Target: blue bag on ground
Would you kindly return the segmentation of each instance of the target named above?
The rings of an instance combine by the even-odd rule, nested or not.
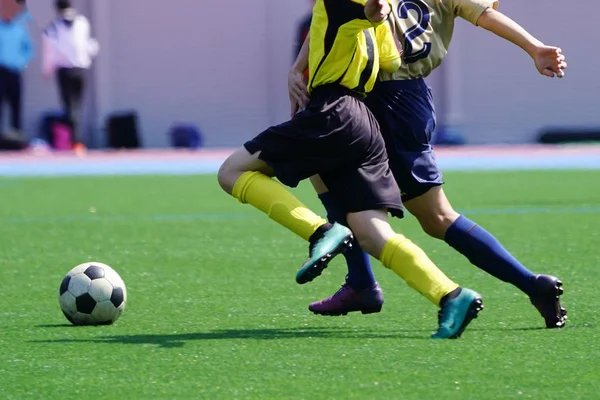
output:
[[[176,124],[171,128],[169,133],[171,141],[171,145],[176,148],[198,149],[203,146],[203,139],[202,134],[198,127],[190,124]]]

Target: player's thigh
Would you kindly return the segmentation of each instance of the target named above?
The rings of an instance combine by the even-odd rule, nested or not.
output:
[[[371,255],[379,259],[385,245],[395,234],[388,221],[387,210],[383,209],[371,210],[349,213],[347,219],[349,225],[361,247]]]
[[[436,115],[430,88],[421,80],[413,81],[395,81],[379,83],[367,99],[367,104],[379,123],[385,140],[399,149],[406,152],[415,152],[427,150],[430,146],[430,142],[436,125]]]
[[[438,166],[433,150],[421,152],[406,152],[389,150],[389,164],[392,172],[399,186],[403,202],[407,202],[424,194],[436,187],[440,187],[444,183],[442,174]]]
[[[268,176],[273,176],[273,171],[268,165],[268,164],[259,158],[260,152],[252,154],[244,147],[240,147],[231,154],[223,163],[220,167],[218,173],[218,180],[220,185],[226,192],[231,193],[236,182],[243,173],[250,171],[256,171],[261,172]]]

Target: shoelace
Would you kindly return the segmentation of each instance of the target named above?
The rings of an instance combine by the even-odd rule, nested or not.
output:
[[[346,284],[343,284],[339,290],[335,293],[335,295],[339,294],[345,291],[350,287],[345,283]]]

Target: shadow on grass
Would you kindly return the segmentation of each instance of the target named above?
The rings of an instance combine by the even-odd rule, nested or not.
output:
[[[183,347],[186,342],[202,340],[231,340],[242,339],[261,340],[306,339],[310,338],[323,339],[381,339],[404,340],[428,340],[432,331],[423,329],[401,329],[384,332],[371,329],[343,329],[316,327],[303,327],[301,328],[242,329],[229,329],[190,333],[172,334],[147,334],[104,336],[95,338],[81,339],[33,340],[32,343],[98,343],[117,344],[154,345],[163,348],[176,348]],[[478,332],[493,331],[497,332],[536,331],[547,330],[543,327],[528,327],[480,328],[472,327],[466,331]],[[65,324],[38,325],[39,328],[87,328]],[[93,328],[103,329],[101,326]]]
[[[71,324],[44,324],[40,325],[37,325],[34,327],[39,328],[67,328],[71,327],[72,328],[76,328],[76,326]]]
[[[277,329],[234,329],[216,330],[204,332],[176,334],[151,334],[106,336],[89,339],[70,339],[42,340],[30,341],[36,343],[72,343],[85,342],[119,344],[156,345],[163,348],[173,348],[182,347],[188,341],[204,340],[237,339],[270,340],[316,338],[323,339],[413,339],[424,340],[429,339],[429,334],[425,333],[418,336],[404,332],[383,333],[370,330],[361,330],[314,328],[301,328]],[[58,327],[58,325],[50,325],[46,327]]]
[[[491,331],[498,332],[503,332],[526,331],[537,331],[548,330],[544,327],[492,327],[494,328],[488,327],[482,328],[468,327],[466,331],[479,332]]]

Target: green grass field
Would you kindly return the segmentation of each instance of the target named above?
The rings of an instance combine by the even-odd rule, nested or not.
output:
[[[451,278],[482,293],[486,308],[458,341],[433,341],[427,338],[437,325],[436,308],[375,261],[375,271],[387,297],[381,314],[329,318],[312,315],[307,310],[308,303],[337,291],[346,272],[342,257],[335,260],[320,278],[308,285],[298,286],[293,279],[308,249],[303,242],[250,207],[238,204],[219,190],[214,177],[131,177],[36,179],[0,179],[0,286],[2,290],[0,340],[0,399],[542,399],[593,399],[600,394],[600,376],[598,268],[600,264],[600,171],[568,172],[448,173],[446,190],[455,207],[494,233],[518,258],[535,271],[556,274],[565,282],[563,302],[570,314],[565,330],[545,330],[537,312],[516,289],[479,271],[444,243],[425,237],[412,217],[392,222],[397,229],[416,241]],[[65,273],[77,264],[94,260],[112,265],[126,282],[130,299],[124,314],[114,326],[70,327],[58,307],[58,288]],[[295,191],[312,208],[322,213],[322,207],[306,185]]]

